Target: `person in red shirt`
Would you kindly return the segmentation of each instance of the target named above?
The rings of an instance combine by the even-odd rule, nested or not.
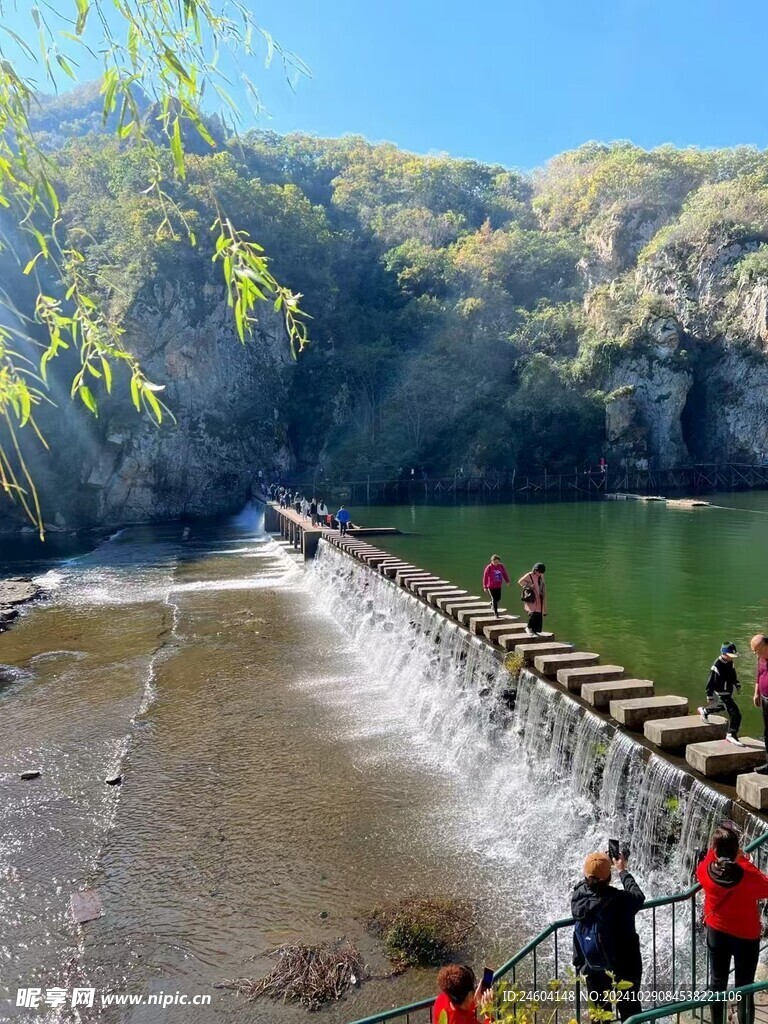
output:
[[[710,848],[697,867],[696,876],[704,892],[704,921],[707,928],[707,942],[710,965],[710,988],[714,993],[727,991],[731,964],[733,959],[735,971],[734,987],[750,985],[754,980],[759,956],[761,925],[759,902],[768,898],[768,876],[759,871],[739,849],[739,838],[733,827],[722,823],[714,830]],[[752,1024],[754,1017],[754,1001],[752,995],[745,995],[738,1003],[738,1024]],[[724,1024],[725,1002],[712,1003],[712,1024]]]
[[[510,584],[510,578],[506,569],[502,563],[499,554],[493,554],[489,563],[485,568],[483,575],[483,587],[489,594],[494,615],[498,617],[498,608],[501,597],[503,583]]]
[[[753,701],[754,705],[762,711],[764,734],[764,742],[768,759],[768,638],[763,634],[757,634],[750,642],[751,649],[757,656],[757,665]],[[768,762],[764,765],[755,769],[758,774],[768,775]]]
[[[476,982],[475,975],[469,967],[457,964],[451,964],[441,969],[437,976],[437,984],[439,991],[432,1013],[433,1024],[478,1024],[478,1013],[492,997],[492,991],[483,992]],[[484,1024],[491,1024],[489,1017],[483,1017]]]

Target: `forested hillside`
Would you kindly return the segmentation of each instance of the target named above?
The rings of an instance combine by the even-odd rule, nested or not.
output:
[[[229,484],[207,480],[203,502],[151,500],[153,490],[178,489],[190,457],[175,457],[173,474],[146,473],[140,484],[148,515],[215,509],[211,488],[240,487],[255,463],[305,470],[319,466],[339,476],[395,474],[400,466],[419,465],[434,473],[469,469],[568,469],[599,458],[651,458],[669,466],[692,458],[759,458],[768,452],[768,360],[768,156],[754,149],[644,151],[628,143],[590,144],[559,156],[533,175],[442,155],[419,156],[357,137],[330,140],[255,131],[235,140],[216,126],[217,152],[186,156],[187,181],[174,184],[169,153],[168,188],[201,238],[221,207],[267,249],[278,278],[303,294],[313,343],[293,366],[280,354],[280,327],[266,318],[263,338],[247,356],[226,354],[224,366],[210,377],[211,360],[235,341],[206,245],[192,249],[155,198],[142,194],[146,171],[138,152],[95,131],[87,96],[79,109],[44,109],[39,123],[63,163],[64,222],[79,238],[113,315],[125,322],[127,340],[155,364],[155,377],[169,381],[167,400],[178,416],[185,446],[200,456],[199,481],[211,459],[228,461]],[[77,492],[91,473],[91,488],[114,492],[108,501],[91,497],[86,519],[137,515],[130,494],[137,484],[113,490],[126,460],[163,459],[178,441],[155,439],[117,405],[88,430],[93,466],[80,467],[70,489]]]

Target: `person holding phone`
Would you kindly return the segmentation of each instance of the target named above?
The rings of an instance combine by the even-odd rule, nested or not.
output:
[[[618,851],[618,842],[613,840],[610,847],[620,855],[612,859],[605,853],[592,853],[584,860],[584,879],[576,885],[572,895],[571,910],[576,923],[574,929],[574,965],[577,972],[585,977],[588,992],[597,994],[590,1002],[605,1010],[611,1009],[610,993],[620,981],[631,983],[631,989],[615,991],[619,1018],[623,1021],[640,1012],[639,990],[642,974],[642,962],[639,939],[634,918],[645,902],[645,896],[637,882],[627,869],[628,850]],[[623,890],[611,886],[612,866],[618,870]]]
[[[704,892],[704,922],[707,928],[707,943],[710,966],[710,989],[714,993],[727,991],[732,959],[734,964],[734,988],[754,983],[759,956],[762,929],[759,902],[768,898],[768,878],[740,851],[738,834],[731,822],[723,822],[713,832],[710,848],[697,866],[696,876]],[[739,1024],[751,1024],[754,1020],[754,997],[748,993],[737,1003]],[[713,1002],[712,1007],[712,1024],[725,1024],[725,1002]]]
[[[437,984],[439,992],[432,1011],[432,1021],[436,1024],[478,1024],[481,1020],[485,1024],[491,1024],[490,1020],[483,1012],[484,1008],[492,999],[493,971],[486,967],[481,983],[477,984],[474,972],[466,965],[452,964],[442,968],[437,974]]]

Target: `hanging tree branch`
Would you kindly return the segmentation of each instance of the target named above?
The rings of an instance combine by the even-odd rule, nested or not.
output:
[[[100,396],[112,392],[114,366],[127,367],[133,404],[159,424],[169,411],[157,394],[164,389],[147,379],[138,359],[125,347],[123,326],[109,316],[83,254],[61,218],[56,159],[42,149],[29,120],[40,84],[15,70],[20,61],[34,65],[56,90],[61,75],[77,83],[78,57],[101,60],[102,122],[121,140],[142,150],[149,172],[144,192],[155,197],[162,212],[157,238],[186,237],[192,247],[199,243],[183,212],[167,190],[166,154],[170,150],[175,178],[185,179],[184,130],[190,127],[209,147],[216,147],[202,112],[206,91],[214,93],[225,116],[236,126],[241,116],[221,66],[224,55],[236,69],[252,101],[258,105],[258,91],[240,67],[240,58],[253,58],[260,48],[268,66],[277,56],[287,74],[307,72],[303,64],[277,44],[242,4],[228,0],[67,0],[57,11],[43,3],[29,8],[29,32],[23,36],[2,23],[6,5],[0,0],[0,207],[32,244],[32,254],[23,271],[38,284],[34,317],[46,329],[48,341],[41,346],[27,334],[0,325],[0,427],[7,441],[0,445],[0,485],[44,535],[42,517],[33,479],[19,447],[18,430],[30,427],[45,445],[34,418],[35,410],[46,397],[48,365],[65,349],[78,353],[79,366],[72,380],[71,395],[97,417]],[[218,215],[211,228],[214,241],[214,260],[220,267],[239,339],[244,343],[253,333],[260,303],[267,302],[282,315],[294,357],[307,344],[307,329],[300,298],[274,279],[264,250],[231,222],[217,202]],[[17,353],[18,336],[40,348],[37,366]],[[47,295],[41,284],[43,267],[61,283],[60,295]],[[153,101],[157,116],[150,120],[143,115],[138,98],[142,93]],[[39,54],[25,41],[37,35]]]

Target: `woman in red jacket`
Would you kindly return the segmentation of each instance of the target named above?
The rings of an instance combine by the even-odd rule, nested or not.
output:
[[[441,969],[437,976],[437,984],[440,991],[433,1007],[431,1021],[435,1024],[478,1024],[478,1013],[483,1014],[483,1008],[492,998],[492,992],[483,992],[477,984],[473,971],[468,967],[457,964],[451,964]],[[484,1015],[479,1018],[487,1024],[491,1024],[490,1019]]]
[[[738,836],[732,827],[722,824],[715,829],[709,850],[697,868],[696,874],[704,892],[704,921],[707,927],[707,941],[710,964],[710,988],[713,993],[727,991],[732,959],[735,967],[734,988],[753,983],[759,956],[759,945],[762,928],[758,902],[768,898],[768,876],[759,871],[740,850]],[[738,1003],[739,1024],[752,1024],[754,1017],[754,1001],[752,995],[745,995]],[[725,1003],[720,1002],[712,1004],[712,1024],[723,1024]]]

